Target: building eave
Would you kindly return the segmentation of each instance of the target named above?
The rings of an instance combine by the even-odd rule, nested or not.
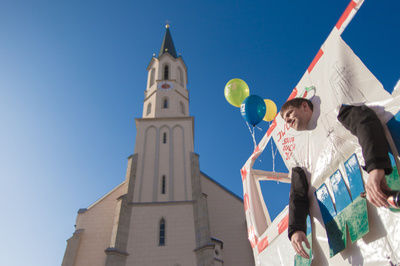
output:
[[[235,193],[231,191],[227,188],[212,178],[210,177],[202,171],[200,171],[201,174],[208,179],[217,185],[230,194],[240,201],[243,202],[243,199],[239,196],[235,194]]]
[[[119,188],[126,183],[126,180],[125,180],[103,196],[93,203],[87,208],[86,209],[85,211],[88,211],[89,210],[102,201],[115,191]],[[83,211],[82,213],[84,213]]]

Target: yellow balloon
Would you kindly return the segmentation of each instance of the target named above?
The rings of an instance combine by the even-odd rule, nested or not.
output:
[[[271,100],[267,99],[264,99],[264,100],[266,107],[266,113],[263,119],[263,120],[268,122],[272,121],[275,117],[277,113],[277,107],[275,103]]]

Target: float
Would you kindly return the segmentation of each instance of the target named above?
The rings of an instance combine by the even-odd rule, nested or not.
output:
[[[341,104],[366,105],[376,112],[382,123],[391,149],[390,156],[393,168],[392,174],[386,176],[388,185],[394,190],[400,190],[399,172],[400,128],[400,90],[399,82],[390,94],[342,39],[341,34],[364,2],[353,0],[348,6],[298,83],[288,98],[300,97],[309,98],[313,103],[318,122],[314,131],[297,132],[287,126],[279,114],[275,116],[266,133],[258,144],[256,143],[254,151],[241,169],[241,175],[243,183],[243,198],[249,239],[257,265],[400,265],[400,211],[394,208],[376,208],[362,196],[368,175],[361,167],[364,163],[360,147],[356,137],[346,130],[337,130],[337,113]],[[311,249],[306,249],[311,259],[305,259],[295,254],[287,235],[288,223],[288,206],[284,209],[272,222],[258,182],[268,180],[290,183],[290,173],[280,173],[252,168],[255,162],[270,141],[274,142],[288,170],[297,165],[297,158],[302,157],[310,166],[310,215],[307,220],[307,237],[311,245]],[[318,154],[312,152],[316,145],[322,145]]]

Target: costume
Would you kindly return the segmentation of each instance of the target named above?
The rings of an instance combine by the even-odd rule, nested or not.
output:
[[[385,136],[383,127],[375,112],[366,106],[360,106],[342,105],[339,111],[337,118],[340,123],[354,135],[357,137],[362,150],[363,157],[365,162],[364,168],[368,173],[374,169],[384,169],[386,175],[391,173],[392,169],[390,159],[388,155],[389,149]],[[295,231],[301,231],[306,232],[306,218],[309,211],[309,204],[308,191],[309,187],[304,170],[300,167],[296,167],[292,169],[292,177],[289,201],[289,223],[288,232],[289,240]]]

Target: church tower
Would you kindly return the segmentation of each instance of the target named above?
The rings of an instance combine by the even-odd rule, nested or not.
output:
[[[174,46],[168,24],[166,30],[159,55],[152,58],[147,68],[148,72],[148,77],[143,108],[143,114],[141,119],[136,119],[137,135],[134,154],[138,154],[138,164],[139,175],[137,178],[133,202],[147,202],[186,201],[192,199],[190,177],[190,154],[194,152],[193,141],[193,117],[189,117],[189,94],[187,88],[187,69],[182,57],[178,57]]]
[[[135,119],[137,131],[134,154],[129,157],[125,181],[87,208],[79,210],[74,234],[68,241],[62,266],[85,266],[89,265],[126,266],[131,265],[146,266],[227,265],[255,265],[248,240],[242,199],[237,196],[199,170],[199,155],[194,153],[194,118],[189,115],[189,94],[187,88],[187,68],[181,56],[177,55],[168,24],[158,56],[153,56],[147,68],[148,74],[144,100],[142,117]]]

